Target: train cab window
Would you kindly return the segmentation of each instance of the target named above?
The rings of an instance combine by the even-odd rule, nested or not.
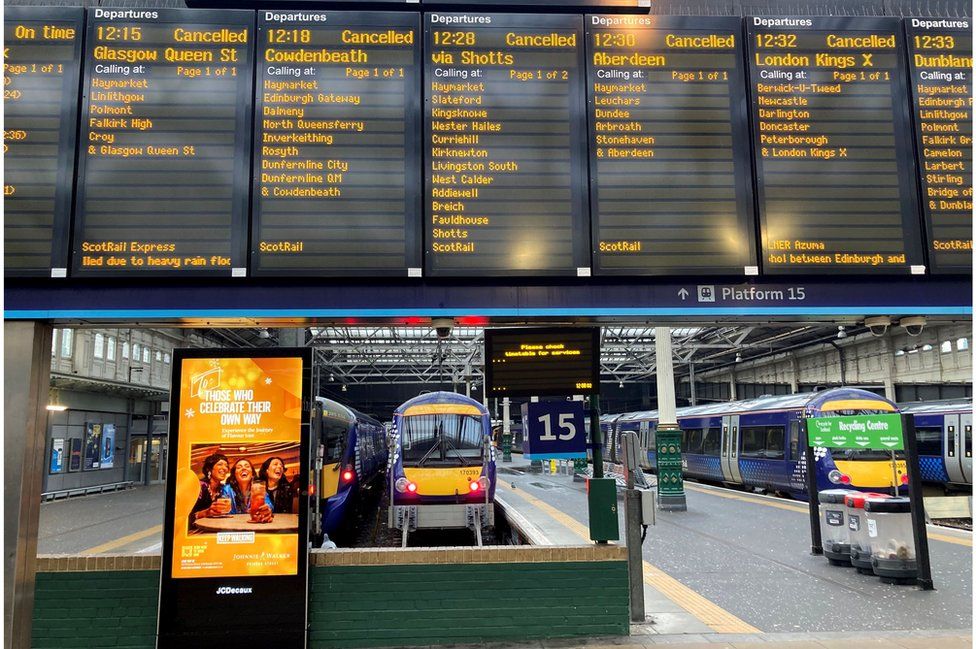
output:
[[[348,428],[344,422],[325,417],[322,426],[322,441],[325,447],[324,456],[324,461],[327,463],[341,462]]]
[[[785,457],[785,428],[781,427],[768,427],[766,433],[766,439],[764,455],[765,459],[778,460],[783,460]]]
[[[761,426],[745,426],[741,428],[742,449],[741,453],[742,457],[759,458],[764,457],[766,428]]]
[[[921,426],[915,428],[917,444],[917,451],[918,455],[936,456],[941,457],[942,453],[942,428],[939,426]]]
[[[483,432],[480,418],[468,415],[440,414],[403,417],[403,461],[418,466],[433,464],[467,465],[480,458],[483,452],[482,437]]]
[[[702,445],[702,455],[718,456],[720,454],[721,446],[721,429],[717,428],[710,428],[704,435]]]

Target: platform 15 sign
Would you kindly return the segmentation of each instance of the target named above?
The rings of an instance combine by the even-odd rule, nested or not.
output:
[[[523,404],[522,411],[525,441],[524,455],[526,459],[566,459],[586,457],[586,446],[583,403],[578,401],[532,402]]]
[[[808,445],[818,447],[882,450],[904,450],[904,442],[901,415],[893,414],[854,416],[813,418],[807,419]]]

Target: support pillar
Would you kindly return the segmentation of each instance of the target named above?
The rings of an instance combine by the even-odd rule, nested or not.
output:
[[[897,401],[897,396],[895,386],[895,374],[894,351],[891,342],[890,334],[886,334],[882,339],[882,366],[885,394],[885,398],[893,402]]]
[[[659,421],[656,436],[658,475],[658,501],[661,509],[669,511],[687,511],[686,497],[683,487],[683,477],[681,459],[681,432],[676,420],[676,405],[671,336],[670,327],[655,327],[655,338]]]
[[[4,464],[5,474],[4,497],[4,649],[17,649],[30,646],[36,569],[37,541],[47,425],[47,406],[50,387],[50,353],[52,342],[51,325],[35,321],[6,321],[4,325]]]
[[[790,383],[791,393],[795,394],[799,393],[799,364],[795,353],[791,353],[789,357],[791,370]]]
[[[690,395],[690,405],[693,406],[699,405],[697,403],[697,396],[695,370],[695,363],[689,363],[689,373]]]
[[[510,414],[510,398],[504,397],[502,402],[503,408],[503,422],[502,445],[502,461],[507,463],[512,461],[512,440]]]

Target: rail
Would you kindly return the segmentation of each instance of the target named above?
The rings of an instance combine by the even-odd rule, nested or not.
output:
[[[41,495],[42,501],[46,502],[56,500],[102,493],[106,492],[123,490],[131,488],[135,485],[133,481],[121,481],[119,482],[67,489],[44,492]]]

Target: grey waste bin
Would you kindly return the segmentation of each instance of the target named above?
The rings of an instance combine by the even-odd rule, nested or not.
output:
[[[821,538],[824,555],[831,565],[845,565],[850,566],[850,543],[848,533],[845,503],[845,497],[855,492],[848,489],[828,489],[818,493],[820,518]]]
[[[905,584],[914,583],[918,575],[918,570],[911,513],[911,504],[909,498],[899,497],[884,499],[867,499],[864,504],[871,547],[872,565],[875,573],[885,583]]]

